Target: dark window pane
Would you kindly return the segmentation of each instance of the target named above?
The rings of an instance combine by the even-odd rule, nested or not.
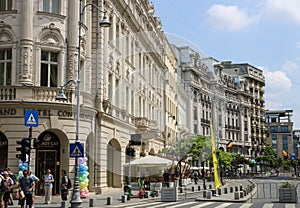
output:
[[[4,63],[0,63],[0,85],[4,85]]]
[[[12,51],[11,50],[7,50],[7,59],[12,59]]]
[[[47,86],[48,80],[48,65],[46,64],[41,64],[41,76],[40,78],[41,82],[41,86]]]
[[[0,50],[0,60],[4,60],[5,58],[5,50]]]
[[[57,62],[57,53],[51,53],[51,56],[50,61],[53,62]]]
[[[41,54],[41,60],[46,61],[48,60],[48,52],[46,52],[42,51]]]
[[[11,64],[9,61],[6,65],[6,85],[11,85]]]
[[[58,77],[57,72],[58,74],[57,65],[51,65],[50,83],[50,87],[57,87],[58,83],[56,82],[58,82],[57,77]]]

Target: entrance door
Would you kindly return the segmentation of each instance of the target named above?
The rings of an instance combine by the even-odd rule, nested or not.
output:
[[[36,175],[40,180],[41,181],[36,188],[38,192],[38,195],[44,194],[43,191],[43,185],[42,180],[43,182],[43,176],[46,175],[46,170],[49,169],[51,170],[51,174],[53,175],[55,180],[59,180],[59,178],[55,178],[55,172],[56,174],[58,170],[56,170],[56,157],[57,159],[56,151],[54,150],[38,150],[37,153],[37,168]],[[53,183],[53,195],[57,194],[56,191],[56,184],[58,183]]]

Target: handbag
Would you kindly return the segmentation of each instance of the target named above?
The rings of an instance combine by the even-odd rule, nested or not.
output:
[[[23,191],[21,189],[19,192],[19,199],[24,199],[25,197],[25,195]]]

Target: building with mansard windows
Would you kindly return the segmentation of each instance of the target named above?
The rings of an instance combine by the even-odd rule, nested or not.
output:
[[[77,80],[80,67],[80,93],[79,142],[83,143],[89,174],[89,191],[95,190],[100,193],[105,191],[110,187],[120,187],[126,182],[128,174],[123,166],[126,162],[125,153],[133,134],[140,134],[143,146],[133,146],[136,156],[160,153],[166,139],[165,126],[166,119],[172,119],[168,125],[170,134],[175,136],[177,107],[173,80],[170,88],[166,79],[166,73],[169,67],[173,68],[167,77],[175,77],[176,60],[173,56],[171,50],[166,53],[163,49],[169,46],[161,29],[161,22],[154,14],[154,5],[144,0],[91,1],[87,0],[70,1],[64,0],[39,0],[25,1],[9,0],[0,2],[0,130],[1,150],[0,158],[3,162],[1,167],[10,167],[14,173],[19,172],[16,146],[16,142],[29,135],[28,128],[24,124],[24,109],[38,110],[38,127],[32,127],[32,137],[42,142],[38,148],[31,151],[30,167],[39,178],[50,168],[55,178],[60,178],[60,170],[64,168],[73,179],[75,159],[70,157],[70,144],[76,141],[76,96],[75,85],[68,86],[65,90],[67,101],[63,102],[56,100],[60,87],[71,80]],[[86,8],[83,13],[81,32],[80,52],[80,60],[78,60],[80,2],[83,6],[92,3],[108,13],[111,23],[110,28],[99,28],[98,24],[104,15],[96,9]],[[55,180],[53,194],[59,193],[59,180]],[[167,102],[171,105],[166,106],[164,98],[166,90],[172,99]],[[174,119],[165,114],[166,107]]]
[[[234,74],[226,71],[226,66],[227,62],[219,62],[213,58],[204,56],[187,46],[178,47],[174,46],[174,50],[178,56],[179,68],[178,66],[179,81],[182,85],[189,96],[188,102],[188,126],[192,135],[210,135],[210,120],[212,120],[215,133],[216,144],[218,148],[230,152],[238,153],[250,159],[251,157],[252,140],[251,133],[251,118],[252,112],[251,107],[252,95],[250,91],[249,82],[246,78],[242,78],[246,74]],[[231,149],[226,146],[231,140],[234,144]]]

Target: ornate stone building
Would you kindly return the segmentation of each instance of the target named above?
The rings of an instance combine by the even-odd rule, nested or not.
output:
[[[170,119],[166,113],[165,94],[172,98],[169,111],[173,116],[176,112],[175,90],[166,82],[166,78],[175,76],[176,61],[171,50],[165,51],[169,46],[167,40],[162,32],[160,19],[154,16],[154,6],[146,0],[91,1],[87,0],[72,1],[62,0],[38,0],[26,1],[8,0],[0,6],[0,124],[1,156],[4,166],[10,167],[14,172],[18,172],[18,161],[16,157],[16,141],[28,136],[28,127],[24,127],[24,109],[38,110],[39,126],[33,128],[32,136],[43,142],[39,149],[31,151],[30,169],[40,178],[48,168],[52,170],[56,179],[60,178],[60,169],[66,169],[70,176],[74,176],[75,158],[70,158],[69,145],[76,140],[76,95],[75,84],[66,88],[67,101],[63,102],[56,100],[60,87],[70,80],[80,81],[80,99],[79,142],[83,143],[89,171],[89,191],[103,192],[109,187],[121,187],[125,181],[127,174],[123,166],[126,162],[125,153],[133,134],[140,134],[143,146],[133,146],[136,156],[159,153],[164,146],[166,120]],[[103,11],[107,11],[111,24],[110,28],[99,28],[98,24],[104,14],[90,5],[82,10],[82,17],[80,51],[80,60],[78,60],[80,3],[84,6],[92,3]],[[175,135],[176,125],[176,116],[168,131]],[[59,193],[59,180],[55,180],[54,193]],[[81,80],[77,77],[79,67]],[[167,67],[172,67],[169,75]]]

